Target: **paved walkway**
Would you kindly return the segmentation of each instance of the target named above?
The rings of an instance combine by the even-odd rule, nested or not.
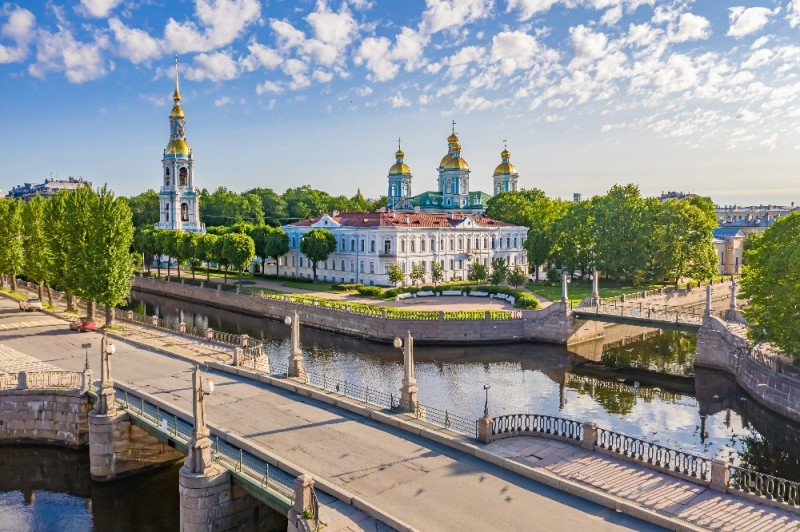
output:
[[[764,504],[756,504],[744,499],[716,492],[705,487],[632,464],[600,453],[587,451],[578,446],[554,440],[532,437],[516,437],[493,442],[485,447],[486,451],[536,470],[542,469],[567,479],[596,488],[604,492],[639,504],[645,507],[703,528],[724,531],[800,531],[800,515],[789,513]]]

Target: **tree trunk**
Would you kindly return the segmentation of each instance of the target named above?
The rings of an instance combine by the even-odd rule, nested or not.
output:
[[[210,267],[207,262],[206,266],[207,274],[206,280],[209,281],[210,279]]]
[[[168,277],[168,280],[171,275],[171,257],[168,256],[167,265],[168,272],[167,275],[167,279]]]
[[[105,310],[105,327],[113,326],[115,321],[114,307],[110,305],[106,305]]]
[[[191,264],[192,276],[193,281],[195,278],[196,280],[195,264],[193,261]]]
[[[43,282],[39,281],[37,285],[38,293],[38,297],[40,301],[43,301],[44,296],[43,289],[44,291]]]
[[[178,275],[179,280],[181,277],[181,266],[179,262],[176,266],[176,268]]]
[[[74,297],[71,293],[67,292],[66,293],[67,307],[66,311],[71,312],[75,311],[75,302]]]
[[[280,257],[276,257],[276,281],[279,277],[279,261]]]
[[[93,301],[90,300],[86,302],[87,312],[87,319],[92,320],[94,319],[95,306]]]
[[[158,257],[157,268],[158,276],[160,279],[161,275],[161,264],[160,257]]]
[[[0,289],[4,289],[5,287],[5,274],[0,274]]]
[[[53,304],[52,299],[52,293],[51,288],[49,284],[46,284],[47,294],[48,304],[52,307]]]
[[[12,292],[16,292],[17,290],[17,280],[15,275],[11,275],[10,278],[11,284],[11,288]]]
[[[313,277],[312,281],[315,283],[317,279],[317,265],[315,261],[312,261],[312,267]]]
[[[228,270],[226,265],[226,268],[224,270],[224,282],[227,286],[227,272]]]

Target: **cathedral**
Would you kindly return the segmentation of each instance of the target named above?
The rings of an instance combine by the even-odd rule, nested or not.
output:
[[[205,232],[205,225],[201,223],[199,213],[199,191],[194,185],[194,162],[192,152],[185,135],[185,115],[180,103],[181,99],[178,80],[178,66],[176,59],[175,74],[175,87],[173,97],[174,104],[169,116],[170,130],[170,139],[163,153],[162,163],[163,171],[163,183],[159,192],[160,204],[160,219],[155,229],[172,229],[190,232]]]
[[[424,192],[412,197],[412,175],[409,167],[404,161],[405,154],[399,146],[395,155],[396,161],[389,171],[388,180],[387,206],[389,210],[438,213],[445,212],[455,212],[482,215],[486,208],[486,203],[493,195],[478,191],[471,191],[469,186],[470,172],[469,166],[461,153],[461,149],[454,122],[452,133],[447,139],[448,151],[439,164],[437,190]],[[501,154],[501,161],[493,173],[493,193],[517,191],[518,172],[511,162],[509,150],[505,147]]]

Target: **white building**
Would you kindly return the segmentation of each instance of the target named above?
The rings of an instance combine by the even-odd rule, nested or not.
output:
[[[180,103],[181,99],[178,84],[178,69],[176,60],[175,85],[173,97],[174,104],[169,117],[170,127],[170,140],[163,152],[162,165],[163,184],[159,192],[160,206],[160,221],[154,226],[158,229],[173,229],[191,232],[205,232],[205,225],[201,223],[199,213],[199,190],[194,186],[193,159],[192,151],[185,137],[185,115]]]
[[[509,266],[521,265],[527,270],[527,252],[523,246],[528,229],[474,214],[407,212],[388,211],[382,212],[355,212],[339,213],[335,211],[331,214],[283,226],[290,240],[290,252],[280,258],[280,274],[304,278],[313,278],[312,264],[300,251],[300,241],[305,233],[316,228],[326,229],[335,235],[338,247],[327,260],[318,264],[316,277],[321,281],[389,286],[388,269],[390,264],[397,263],[406,274],[405,284],[410,284],[409,274],[413,265],[423,263],[426,273],[423,283],[430,283],[431,264],[438,261],[444,269],[444,282],[467,279],[470,264],[477,261],[491,269],[492,258],[503,258]]]

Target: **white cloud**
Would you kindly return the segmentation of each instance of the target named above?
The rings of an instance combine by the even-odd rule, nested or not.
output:
[[[81,83],[103,77],[107,72],[106,65],[102,55],[103,50],[108,47],[108,38],[102,34],[94,35],[94,42],[81,42],[76,40],[68,29],[60,28],[56,34],[40,30],[37,46],[36,62],[28,66],[29,75],[43,79],[48,71],[63,71],[69,82],[76,83]]]
[[[120,4],[122,0],[81,0],[79,6],[75,9],[82,14],[92,17],[99,18],[106,18],[115,7]]]
[[[364,39],[355,54],[354,61],[356,65],[365,64],[366,68],[370,71],[377,81],[387,81],[393,79],[397,74],[399,70],[398,66],[390,60],[389,54],[391,43],[387,37],[369,37]]]
[[[335,48],[340,51],[347,47],[352,41],[357,28],[357,24],[344,3],[339,12],[335,13],[329,10],[329,9],[324,1],[319,1],[317,5],[317,10],[308,15],[306,19],[312,28],[317,39]]]
[[[493,0],[426,0],[426,8],[422,15],[422,20],[419,27],[424,33],[433,34],[446,29],[454,30],[462,26],[487,17],[490,13],[493,6]]]
[[[26,9],[11,5],[6,3],[0,10],[0,14],[8,15],[8,20],[0,29],[0,36],[13,40],[16,46],[8,46],[0,44],[0,64],[17,62],[23,60],[28,54],[28,46],[35,34],[36,19],[34,15]]]
[[[787,6],[787,13],[786,17],[791,27],[794,28],[800,25],[800,0],[791,0]]]
[[[235,79],[238,74],[238,64],[227,52],[216,52],[214,53],[205,53],[197,55],[194,59],[193,66],[186,69],[185,77],[190,80],[197,81],[209,80],[215,82]]]
[[[526,20],[538,13],[547,11],[554,5],[560,2],[560,0],[507,0],[507,13],[516,10],[521,11],[520,16],[521,20]]]
[[[233,100],[232,98],[225,96],[227,97],[220,97],[214,100],[214,106],[217,107],[222,107],[230,104],[234,101]]]
[[[501,72],[505,75],[509,75],[518,69],[528,69],[533,65],[536,58],[541,52],[541,47],[533,36],[519,31],[513,32],[502,32],[494,36],[492,43],[491,56],[492,62],[499,62]]]
[[[362,86],[364,87],[358,87],[355,89],[355,93],[359,96],[363,97],[371,95],[373,93],[373,89],[371,87],[367,86]]]
[[[407,107],[411,106],[411,102],[406,98],[399,92],[389,98],[389,102],[393,108]]]
[[[283,72],[292,78],[292,80],[289,84],[289,88],[293,90],[304,88],[312,84],[306,75],[308,68],[308,64],[298,59],[293,58],[286,61],[281,67]]]
[[[246,28],[257,21],[260,16],[261,9],[259,0],[195,0],[195,17],[182,23],[170,18],[165,28],[164,40],[166,49],[179,53],[198,52],[204,52],[228,45],[238,38]],[[200,25],[195,24],[194,19],[199,20]]]
[[[769,18],[775,13],[768,8],[760,7],[746,8],[742,6],[729,8],[729,18],[730,26],[727,35],[738,38],[748,35],[760,30],[769,22]]]
[[[312,78],[316,81],[322,83],[326,83],[332,81],[333,75],[331,72],[320,69],[316,69],[312,74]]]
[[[253,71],[261,67],[271,70],[277,68],[282,63],[283,59],[279,53],[275,50],[252,40],[247,48],[250,54],[241,60],[242,67],[248,72]]]
[[[258,95],[262,95],[266,93],[271,93],[278,94],[283,92],[283,87],[278,83],[270,81],[264,81],[264,82],[256,86],[256,92]]]
[[[109,21],[109,26],[118,44],[117,54],[125,58],[136,64],[158,57],[161,53],[161,46],[159,42],[144,31],[137,29],[128,27],[117,18],[111,18]]]
[[[458,52],[445,60],[448,65],[448,73],[452,79],[457,79],[463,76],[470,64],[474,63],[478,63],[484,59],[486,52],[484,48],[475,46],[468,46],[463,48]]]
[[[571,27],[569,31],[575,51],[574,64],[581,64],[593,61],[601,57],[605,53],[608,42],[608,38],[605,34],[593,31],[589,28],[583,25],[575,27]]]
[[[617,5],[607,10],[600,19],[600,23],[604,25],[611,26],[615,24],[621,20],[623,13],[621,5]]]
[[[684,42],[692,40],[698,40],[707,39],[711,34],[710,24],[709,20],[701,16],[695,15],[691,13],[683,13],[680,17],[676,31],[670,36],[670,40],[674,42]]]

